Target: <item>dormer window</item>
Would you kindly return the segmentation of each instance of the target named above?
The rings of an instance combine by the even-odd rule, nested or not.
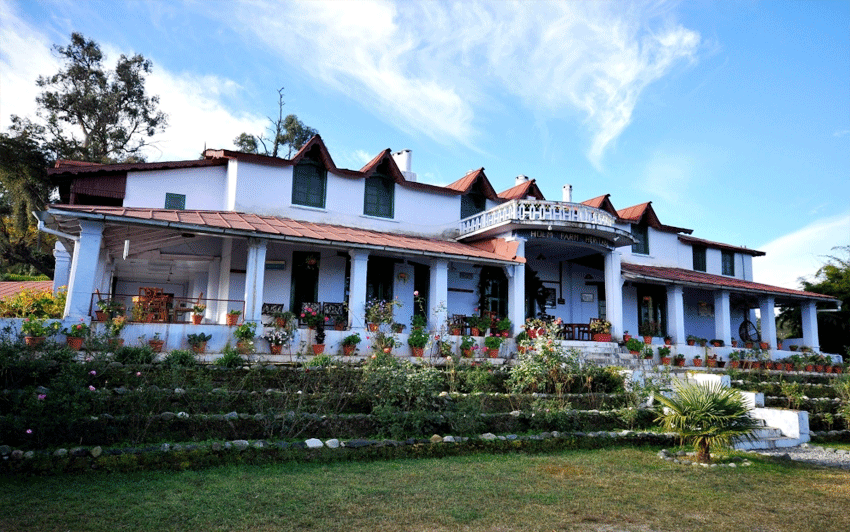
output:
[[[721,255],[722,261],[722,274],[729,276],[735,276],[735,254],[730,251],[722,251]]]
[[[476,192],[471,192],[461,197],[461,211],[460,215],[461,219],[477,214],[486,210],[486,199],[483,194]]]
[[[638,254],[649,255],[648,226],[644,224],[631,225],[631,236],[635,239],[635,243],[632,246],[632,253]]]
[[[706,259],[706,246],[692,246],[693,262],[693,271],[707,272]]]
[[[376,174],[365,179],[364,210],[364,215],[386,218],[394,218],[394,191],[395,183],[390,177],[380,174]]]
[[[304,159],[294,167],[293,175],[292,204],[321,208],[325,208],[327,180],[327,172],[323,165],[317,161],[308,159]]]

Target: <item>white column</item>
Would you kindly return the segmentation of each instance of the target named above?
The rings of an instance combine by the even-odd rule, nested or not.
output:
[[[68,290],[66,304],[64,313],[66,318],[85,319],[89,317],[90,307],[95,286],[103,234],[104,223],[85,220],[80,220],[80,239],[75,243],[68,284]]]
[[[207,305],[205,313],[205,319],[215,322],[219,305],[214,300],[219,298],[218,294],[220,275],[220,258],[214,258],[209,264],[206,291],[205,293],[207,301],[201,302]]]
[[[719,290],[714,292],[714,306],[715,334],[714,338],[722,340],[726,346],[731,345],[732,336],[731,321],[730,292],[726,290]]]
[[[674,344],[682,344],[686,341],[684,317],[683,286],[678,285],[669,285],[666,290],[667,298],[667,325],[668,329],[666,334],[672,336]]]
[[[265,268],[265,262],[267,246],[267,241],[262,239],[254,238],[249,238],[248,242],[245,287],[245,312],[244,321],[250,321],[256,323],[260,327],[262,323],[261,315],[263,299]]]
[[[222,248],[221,257],[219,265],[219,281],[217,293],[220,300],[218,303],[216,322],[222,324],[226,322],[226,315],[228,311],[228,302],[223,300],[229,299],[230,285],[230,275],[232,256],[232,240],[228,238],[222,239]]]
[[[819,344],[819,339],[816,302],[808,301],[801,304],[802,327],[803,333],[803,345],[811,347],[816,351],[820,349]]]
[[[525,287],[525,263],[516,263],[505,267],[506,275],[508,279],[508,317],[511,321],[513,329],[510,334],[515,335],[521,331],[521,327],[525,322],[525,304],[526,300]],[[519,245],[516,252],[517,257],[525,257],[525,238],[511,237],[506,240],[517,241]]]
[[[71,256],[62,243],[57,241],[55,245],[53,253],[55,260],[55,264],[53,282],[53,290],[54,294],[60,287],[68,287],[70,278]]]
[[[435,259],[430,262],[429,295],[428,300],[431,307],[428,311],[430,329],[436,331],[440,330],[447,320],[448,285],[447,281],[448,261],[441,259]]]
[[[776,336],[775,309],[775,300],[773,296],[764,296],[760,301],[761,341],[768,343],[771,349],[776,349]]]
[[[370,254],[366,251],[356,250],[350,250],[349,254],[351,258],[350,269],[350,282],[348,306],[349,308],[349,322],[352,329],[361,329],[365,328],[365,312],[367,281],[368,258]]]
[[[615,248],[604,255],[604,276],[606,300],[606,307],[607,319],[611,324],[611,334],[615,340],[621,340],[624,328],[623,323],[623,299],[622,290],[623,282],[621,274],[621,255]]]

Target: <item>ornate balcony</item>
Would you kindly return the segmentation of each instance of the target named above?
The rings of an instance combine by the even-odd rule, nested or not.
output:
[[[576,203],[530,200],[512,200],[488,210],[466,218],[460,221],[458,240],[475,240],[512,231],[532,231],[530,236],[581,235],[601,238],[614,247],[629,245],[634,241],[628,231],[615,227],[616,217],[603,210]]]

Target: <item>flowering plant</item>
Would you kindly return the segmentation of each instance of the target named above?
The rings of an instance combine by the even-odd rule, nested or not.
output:
[[[361,337],[358,333],[354,333],[343,338],[341,342],[342,345],[350,346],[354,346],[358,345],[361,341]]]
[[[88,335],[90,331],[90,327],[86,323],[81,320],[81,322],[68,328],[63,329],[63,333],[68,337],[84,337]]]
[[[307,323],[308,327],[312,328],[316,328],[320,323],[323,324],[329,320],[329,318],[320,312],[310,307],[305,307],[300,315],[300,317],[303,321]]]
[[[475,345],[475,341],[472,337],[465,335],[464,335],[459,346],[461,350],[465,350],[470,349]]]
[[[488,349],[499,349],[504,339],[502,336],[487,336],[484,341],[485,347]]]
[[[509,331],[512,326],[512,321],[506,317],[495,321],[492,327],[502,333]]]
[[[371,300],[365,304],[365,317],[367,323],[389,324],[393,323],[394,308],[403,306],[397,298],[392,300]]]
[[[31,316],[24,319],[20,328],[25,336],[42,337],[50,336],[58,332],[60,326],[58,322],[53,322],[48,325],[45,324],[45,320]]]
[[[429,340],[429,336],[427,332],[425,332],[424,328],[414,328],[408,337],[408,344],[412,347],[420,348],[424,348],[427,344]]]
[[[206,309],[206,305],[200,304],[193,306],[193,314],[196,315],[203,315]]]
[[[96,303],[99,310],[103,312],[110,313],[120,312],[124,310],[123,304],[110,298],[98,300]]]
[[[275,329],[266,334],[263,338],[271,345],[284,345],[288,343],[292,337],[292,332],[288,329]]]
[[[108,322],[106,327],[109,335],[113,337],[117,337],[126,324],[126,317],[122,316],[118,316],[113,318]]]
[[[248,341],[252,340],[255,336],[256,328],[256,323],[252,322],[247,322],[240,325],[235,329],[233,333],[236,338],[243,341]]]
[[[608,321],[599,319],[591,322],[589,327],[591,332],[597,334],[610,334],[611,323]]]
[[[483,332],[491,326],[492,321],[490,317],[484,316],[474,316],[474,315],[467,318],[467,322],[470,328],[474,328],[479,329],[479,331]]]

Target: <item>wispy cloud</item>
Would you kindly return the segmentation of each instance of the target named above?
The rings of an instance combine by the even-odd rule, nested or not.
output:
[[[819,219],[796,231],[778,238],[757,248],[767,253],[765,257],[753,258],[754,279],[769,284],[791,288],[799,288],[798,278],[803,277],[812,277],[824,263],[826,256],[833,254],[833,247],[850,245],[850,211],[840,215]]]
[[[850,130],[837,130],[839,131],[835,131],[833,134],[834,137],[841,137],[850,134]]]
[[[641,181],[643,190],[651,197],[663,199],[666,203],[675,204],[683,202],[689,193],[688,188],[691,183],[695,169],[699,168],[693,156],[681,153],[672,153],[659,150],[652,153],[643,170],[643,175]]]
[[[295,65],[397,127],[417,131],[444,143],[458,143],[471,147],[482,132],[475,113],[492,106],[500,94],[509,93],[519,97],[529,111],[553,117],[571,116],[577,111],[582,114],[589,135],[587,157],[598,167],[607,148],[627,128],[642,91],[650,84],[666,75],[681,61],[695,59],[700,43],[700,34],[672,22],[665,1],[649,4],[612,4],[596,2],[464,2],[444,4],[433,2],[294,2],[283,5],[273,0],[244,2],[224,14],[235,28],[248,33],[290,64]]]
[[[222,101],[236,97],[243,88],[232,80],[189,72],[173,73],[158,67],[156,57],[148,57],[154,64],[153,73],[147,78],[146,87],[148,94],[160,96],[160,108],[169,114],[169,125],[165,132],[154,136],[151,148],[144,153],[149,160],[169,160],[190,159],[199,156],[205,144],[209,147],[231,147],[233,138],[242,132],[260,133],[266,127],[266,118],[259,116],[229,111]],[[0,127],[4,130],[9,126],[11,114],[35,118],[36,108],[35,98],[41,89],[35,86],[36,77],[57,72],[63,64],[51,50],[52,43],[39,28],[29,25],[16,14],[12,4],[0,2],[0,41],[3,45],[0,55],[0,84],[2,91],[0,114]],[[132,51],[119,49],[109,42],[99,42],[104,53],[104,65],[111,69],[120,53],[131,55]]]

